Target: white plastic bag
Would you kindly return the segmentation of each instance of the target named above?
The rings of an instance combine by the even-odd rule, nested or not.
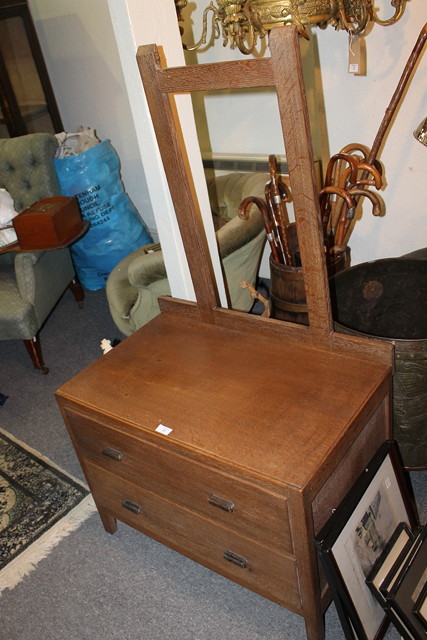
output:
[[[80,126],[77,131],[72,133],[62,132],[55,135],[58,142],[58,148],[54,157],[59,159],[77,155],[84,152],[100,143],[101,141],[97,136],[95,130],[89,127]]]
[[[17,214],[14,208],[14,203],[12,198],[6,189],[0,188],[0,246],[6,246],[17,241],[17,236],[14,228],[4,228],[12,225],[12,220]]]

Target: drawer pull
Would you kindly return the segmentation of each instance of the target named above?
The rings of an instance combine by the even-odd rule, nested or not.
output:
[[[223,558],[228,561],[240,567],[241,568],[247,568],[248,566],[247,560],[243,557],[238,555],[231,551],[227,551],[223,553]]]
[[[140,514],[142,510],[141,506],[134,502],[129,500],[126,500],[122,502],[122,507],[138,515]]]
[[[109,447],[104,447],[102,450],[102,454],[114,460],[119,462],[123,460],[124,456],[120,451],[113,449]]]
[[[230,501],[226,500],[215,495],[211,495],[208,499],[209,504],[210,504],[223,510],[230,513],[234,511],[234,503]]]

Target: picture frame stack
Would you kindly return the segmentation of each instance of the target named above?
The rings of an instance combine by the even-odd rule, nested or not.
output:
[[[372,593],[384,609],[405,640],[419,640],[427,638],[427,527],[425,526],[415,532],[405,531],[399,526],[396,532],[398,536],[393,546],[384,555],[384,564],[368,578],[367,583]],[[404,543],[407,534],[409,536]]]
[[[408,474],[403,465],[397,443],[393,441],[388,441],[383,444],[342,502],[337,505],[327,522],[315,539],[317,549],[343,629],[346,640],[382,640],[391,621],[399,632],[404,640],[425,640],[427,636],[427,526],[421,527]]]

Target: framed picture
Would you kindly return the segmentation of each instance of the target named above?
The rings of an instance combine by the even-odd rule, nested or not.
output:
[[[408,625],[404,616],[400,615],[397,610],[391,608],[390,596],[393,590],[398,583],[406,568],[417,551],[420,545],[421,536],[419,535],[419,531],[411,532],[405,524],[401,523],[393,535],[389,545],[386,548],[384,553],[380,556],[367,580],[367,583],[375,597],[381,605],[401,634],[402,638],[409,640],[417,640],[412,629]]]
[[[414,609],[414,613],[415,615],[423,626],[426,631],[427,629],[427,581],[426,581],[415,604]]]
[[[411,544],[406,547],[398,560],[382,581],[379,587],[383,600],[388,603],[391,595],[406,568],[417,551],[422,541],[422,536],[418,530],[415,530],[414,534],[415,534]]]
[[[403,467],[395,441],[386,441],[361,474],[353,487],[341,503],[337,505],[332,515],[315,540],[330,588],[347,640],[379,640],[384,636],[388,623],[388,618],[383,608],[373,595],[366,582],[379,558],[390,544],[393,535],[402,523],[412,532],[419,522],[409,479]]]
[[[414,638],[427,638],[425,620],[423,622],[415,612],[416,606],[419,613],[419,606],[423,607],[423,602],[419,602],[422,592],[425,591],[427,576],[427,528],[424,527],[415,546],[415,548],[406,561],[399,574],[390,592],[389,599],[391,616],[395,615],[400,623],[401,620],[405,627]],[[425,606],[425,596],[424,598],[424,608]],[[425,607],[423,610],[425,615]]]
[[[390,584],[392,580],[399,571],[402,566],[412,547],[414,539],[414,535],[406,523],[400,522],[384,550],[375,562],[371,571],[366,580],[368,586],[374,596],[382,606],[386,605],[387,599],[384,589],[384,583]]]

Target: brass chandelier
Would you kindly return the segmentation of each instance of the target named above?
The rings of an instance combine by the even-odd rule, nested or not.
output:
[[[210,2],[203,12],[203,28],[201,38],[193,45],[183,45],[188,50],[195,50],[206,44],[208,35],[208,22],[211,17],[212,33],[215,40],[222,36],[224,47],[228,44],[233,48],[237,47],[244,54],[250,54],[256,45],[258,38],[263,38],[271,28],[288,24],[296,24],[303,35],[307,37],[306,25],[315,25],[325,29],[329,24],[338,30],[343,29],[354,35],[362,34],[370,21],[385,26],[396,23],[404,13],[407,0],[390,0],[393,13],[386,19],[380,19],[373,5],[374,0],[216,0]],[[187,5],[187,0],[175,0],[178,21],[182,22],[181,10]]]

